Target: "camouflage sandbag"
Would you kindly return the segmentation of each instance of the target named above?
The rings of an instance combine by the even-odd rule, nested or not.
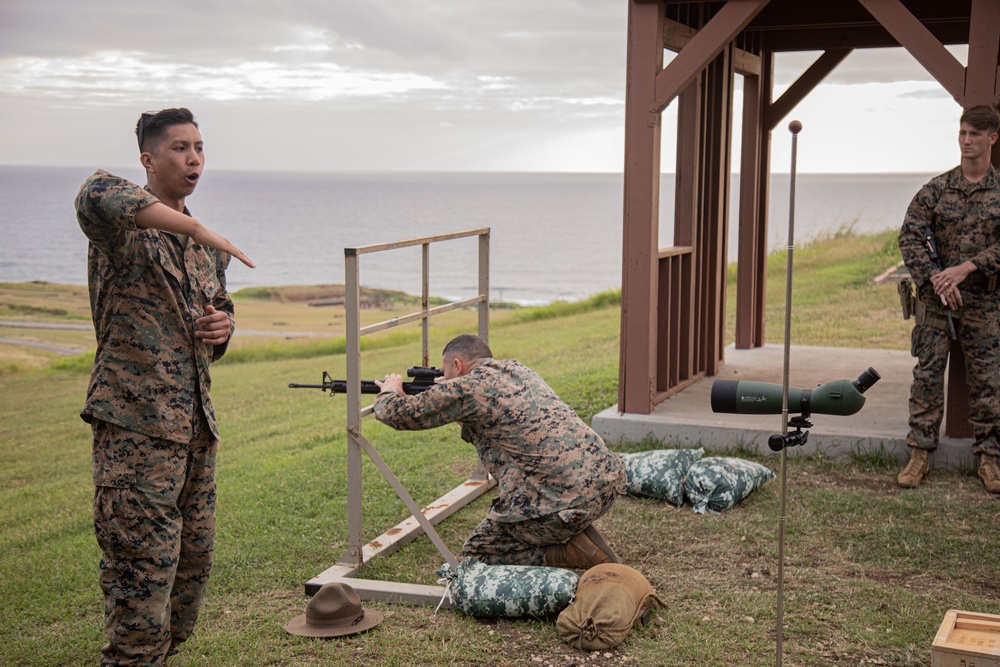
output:
[[[664,500],[678,506],[684,503],[684,483],[687,472],[692,463],[704,456],[704,449],[675,449],[655,450],[621,455],[625,466],[628,483],[628,491],[629,495],[649,497]]]
[[[586,571],[580,578],[575,601],[559,614],[556,624],[560,638],[569,645],[579,649],[591,651],[613,648],[621,643],[636,622],[647,623],[654,606],[665,606],[645,577],[633,568],[620,564],[607,563],[596,566]]]
[[[685,484],[685,492],[687,499],[693,506],[695,513],[704,513],[708,511],[719,513],[734,506],[767,481],[775,477],[775,472],[763,465],[754,462],[732,457],[707,457],[696,462],[689,468]]]
[[[567,569],[541,566],[489,565],[474,558],[466,558],[459,563],[455,571],[446,563],[438,572],[446,586],[446,593],[454,606],[465,614],[476,617],[505,618],[533,617],[542,618],[555,616],[572,602],[580,576]]]

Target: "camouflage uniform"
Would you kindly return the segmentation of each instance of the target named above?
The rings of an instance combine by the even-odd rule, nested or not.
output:
[[[229,315],[231,335],[233,304],[226,290],[225,272],[230,256],[161,230],[137,228],[133,217],[142,208],[158,201],[149,191],[100,170],[83,183],[76,202],[78,222],[90,241],[88,270],[91,305],[98,346],[82,418],[93,426],[94,527],[101,550],[100,580],[105,596],[105,623],[110,642],[101,650],[104,665],[160,665],[169,650],[189,637],[199,611],[212,562],[215,521],[215,458],[219,435],[210,397],[209,364],[225,352],[226,344],[211,346],[195,339],[195,320],[205,314],[208,304]]]
[[[996,276],[1000,269],[1000,174],[992,166],[978,183],[970,183],[963,176],[960,166],[927,182],[913,199],[908,209],[900,232],[899,247],[919,293],[917,320],[911,335],[911,352],[917,359],[911,387],[908,445],[932,451],[937,447],[944,402],[944,376],[950,344],[946,323],[946,312],[929,279],[938,270],[933,267],[924,243],[924,230],[930,228],[935,238],[942,267],[955,266],[971,260],[978,268],[960,284],[963,305],[953,315],[959,342],[965,356],[970,393],[970,418],[975,440],[972,450],[974,454],[1000,455],[1000,295],[995,288]]]
[[[485,359],[466,375],[439,384],[419,394],[405,397],[387,391],[378,396],[374,405],[376,418],[394,428],[404,430],[428,429],[452,422],[461,423],[463,440],[473,443],[485,468],[498,481],[499,495],[486,518],[473,530],[463,546],[462,557],[476,557],[488,564],[543,565],[547,546],[562,543],[580,533],[609,509],[617,494],[625,492],[627,482],[622,461],[537,374],[516,361]]]

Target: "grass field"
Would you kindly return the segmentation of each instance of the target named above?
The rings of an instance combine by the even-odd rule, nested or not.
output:
[[[551,620],[473,620],[455,612],[377,603],[387,620],[368,634],[336,640],[318,640],[286,635],[281,626],[306,608],[302,583],[333,564],[344,550],[346,534],[344,402],[316,392],[287,390],[288,381],[317,381],[321,370],[344,374],[336,336],[311,339],[264,339],[242,342],[213,371],[213,396],[221,423],[216,563],[200,625],[170,667],[285,665],[697,665],[774,665],[779,480],[772,481],[735,508],[720,515],[702,515],[654,501],[623,496],[598,526],[627,563],[644,573],[667,604],[650,626],[633,631],[623,646],[605,653],[585,654],[560,643]],[[971,474],[935,471],[920,488],[905,492],[894,485],[896,469],[875,457],[844,463],[798,456],[789,462],[784,615],[784,665],[930,665],[930,644],[948,608],[1000,614],[998,504]],[[94,665],[103,639],[97,550],[92,527],[89,429],[78,417],[88,381],[89,353],[66,359],[42,352],[11,362],[7,345],[0,345],[0,415],[4,426],[0,449],[0,665]],[[845,233],[796,251],[796,296],[793,340],[798,344],[906,348],[908,327],[895,313],[895,287],[870,285],[870,278],[896,262],[888,236],[857,238]],[[497,357],[514,357],[534,368],[586,419],[616,400],[620,311],[612,295],[586,303],[497,312],[491,340]],[[365,433],[418,502],[424,505],[468,476],[474,466],[474,453],[453,427],[403,435],[366,420]],[[87,323],[86,290],[44,285],[33,287],[0,285],[3,318]],[[434,584],[441,558],[424,538],[369,566],[366,577]],[[292,307],[271,298],[237,302],[241,330],[277,326],[307,332],[308,306]],[[365,460],[365,539],[405,518],[404,506]],[[366,377],[415,365],[419,337],[387,336],[363,353]],[[768,341],[781,342],[785,258],[775,255],[769,276]],[[486,495],[439,526],[444,540],[456,551],[493,496]],[[458,311],[432,329],[432,349],[437,350],[455,333],[475,328],[475,313]],[[660,446],[649,442],[618,449],[629,451]],[[756,460],[734,443],[730,454]]]

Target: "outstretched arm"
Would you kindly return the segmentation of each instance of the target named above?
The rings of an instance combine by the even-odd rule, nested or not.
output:
[[[154,202],[138,211],[134,217],[136,225],[146,228],[150,228],[173,232],[189,236],[195,242],[225,252],[237,258],[247,266],[255,269],[255,264],[238,248],[225,238],[215,232],[196,219],[173,209],[159,202]]]

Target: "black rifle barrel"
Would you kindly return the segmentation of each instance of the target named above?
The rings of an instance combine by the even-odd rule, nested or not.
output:
[[[937,249],[935,238],[930,227],[926,227],[924,234],[924,242],[927,249],[929,259],[934,267],[941,271],[943,270]],[[949,336],[952,341],[957,341],[957,336],[954,324],[952,312],[950,308],[946,308],[946,314]]]
[[[436,378],[443,376],[443,371],[433,367],[414,367],[407,370],[408,376],[415,378],[414,381],[403,382],[403,391],[408,395],[414,395],[420,393],[434,386]],[[342,393],[347,393],[347,380],[335,380],[324,370],[321,383],[317,384],[299,383],[289,383],[288,388],[319,389],[323,391],[329,391],[333,394]],[[361,384],[361,394],[379,394],[381,390],[374,380],[362,379]]]

